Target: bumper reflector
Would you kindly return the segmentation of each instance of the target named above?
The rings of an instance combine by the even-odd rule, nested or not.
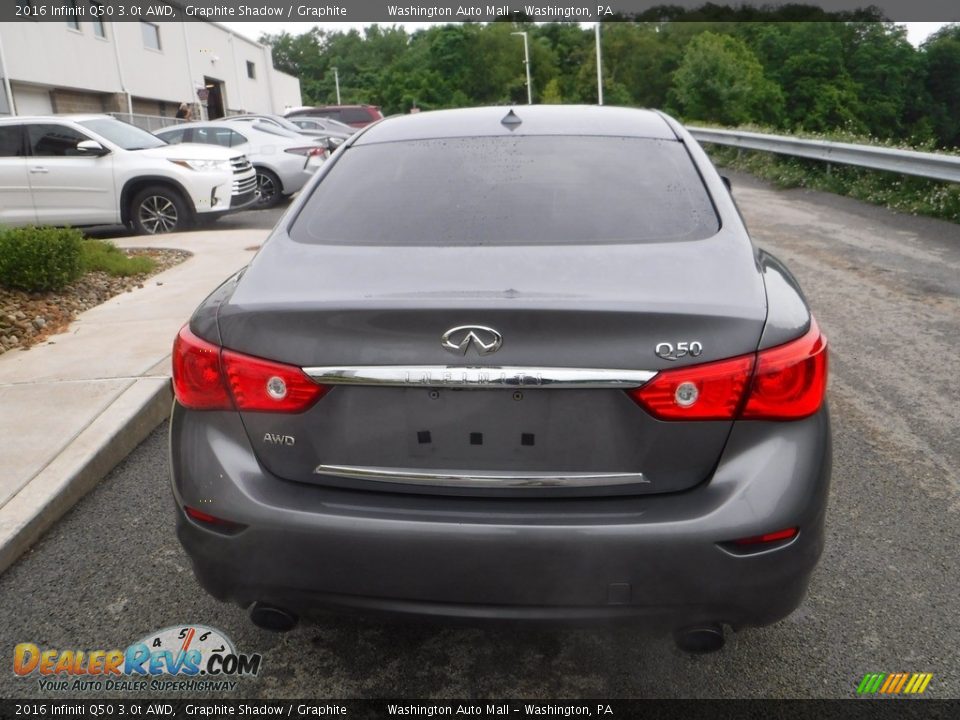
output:
[[[776,543],[794,538],[799,533],[799,528],[793,527],[761,535],[743,538],[732,541],[732,544],[739,547],[760,545]]]
[[[189,518],[199,524],[207,527],[210,529],[229,534],[233,534],[245,529],[245,525],[217,517],[188,506],[184,506],[184,511]]]

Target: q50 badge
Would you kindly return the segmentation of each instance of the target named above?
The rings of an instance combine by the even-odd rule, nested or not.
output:
[[[655,354],[661,358],[670,361],[676,361],[688,355],[692,357],[699,357],[703,352],[703,346],[701,342],[696,340],[679,342],[674,345],[668,342],[661,342],[656,345],[655,350]]]

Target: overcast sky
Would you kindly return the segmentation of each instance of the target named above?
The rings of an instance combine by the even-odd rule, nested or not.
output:
[[[353,28],[361,29],[373,23],[331,22],[326,23],[292,22],[223,22],[222,24],[247,37],[256,40],[264,33],[275,34],[285,31],[294,35],[301,34],[308,31],[313,25],[317,25],[323,29],[330,31],[343,31]],[[931,34],[948,23],[940,22],[904,22],[908,30],[908,38],[914,46],[918,46]],[[383,25],[400,25],[405,27],[410,31],[442,23],[420,22],[402,22],[398,23],[382,22]]]

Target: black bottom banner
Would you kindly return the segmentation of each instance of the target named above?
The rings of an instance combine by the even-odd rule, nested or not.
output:
[[[742,718],[750,720],[839,720],[955,718],[960,717],[960,700],[917,700],[767,700],[491,700],[220,700],[174,701],[152,700],[0,700],[0,718],[149,718],[256,718],[275,717],[298,718],[434,718],[438,717],[473,718],[640,718],[654,720],[706,720],[714,718]]]

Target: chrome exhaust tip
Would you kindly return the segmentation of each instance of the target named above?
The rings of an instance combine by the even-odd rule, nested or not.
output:
[[[254,602],[249,612],[251,621],[260,628],[274,632],[287,632],[293,629],[297,624],[299,619],[297,615],[282,608],[258,602]]]
[[[712,653],[720,650],[724,645],[725,641],[723,627],[718,624],[703,624],[686,627],[675,631],[674,638],[678,648],[685,652],[699,654]]]

